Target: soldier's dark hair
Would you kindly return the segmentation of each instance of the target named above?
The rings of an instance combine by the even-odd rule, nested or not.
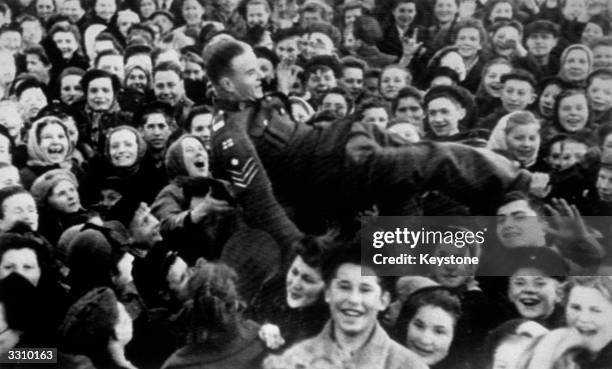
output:
[[[245,44],[237,41],[231,41],[227,41],[219,42],[219,44],[214,46],[209,58],[206,70],[207,75],[213,85],[217,86],[222,78],[233,73],[232,68],[232,63],[233,59],[247,51]]]

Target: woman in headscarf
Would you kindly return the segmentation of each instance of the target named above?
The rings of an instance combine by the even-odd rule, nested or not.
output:
[[[34,122],[28,133],[28,160],[25,167],[21,169],[20,174],[22,183],[25,189],[29,189],[36,178],[50,170],[61,168],[71,171],[75,174],[77,178],[82,178],[83,174],[80,168],[71,161],[74,148],[70,141],[68,130],[62,121],[55,117],[44,117]]]
[[[560,64],[561,66],[559,74],[560,78],[564,81],[581,87],[585,84],[587,77],[591,73],[593,65],[593,54],[588,46],[580,44],[575,44],[567,47],[561,55]]]
[[[497,151],[510,158],[519,162],[521,166],[528,169],[533,172],[538,162],[538,155],[541,141],[540,132],[540,123],[532,113],[527,111],[517,111],[506,115],[500,120],[493,130],[486,147],[491,150]]]

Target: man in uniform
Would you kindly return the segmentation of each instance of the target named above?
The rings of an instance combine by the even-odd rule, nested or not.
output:
[[[301,237],[300,228],[306,232],[320,232],[327,221],[351,217],[358,211],[374,203],[408,201],[425,190],[440,190],[477,210],[492,213],[494,205],[507,190],[526,188],[530,181],[530,173],[518,169],[509,161],[494,153],[461,145],[432,143],[407,144],[381,130],[362,125],[357,119],[349,117],[325,128],[318,128],[293,121],[282,96],[264,96],[261,87],[261,75],[257,68],[257,59],[250,46],[239,41],[224,41],[211,47],[207,73],[217,93],[212,138],[212,169],[215,177],[231,181],[239,190],[238,199],[251,226],[267,230],[287,252],[293,242]]]

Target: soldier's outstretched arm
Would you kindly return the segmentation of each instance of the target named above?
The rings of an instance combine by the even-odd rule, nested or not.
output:
[[[531,173],[521,169],[514,163],[502,156],[485,149],[478,149],[462,144],[425,142],[397,147],[383,147],[365,135],[355,135],[347,143],[347,164],[350,168],[346,172],[356,177],[349,180],[367,184],[365,190],[374,198],[406,198],[428,190],[439,190],[459,200],[470,207],[488,212],[494,211],[496,205],[508,190],[528,190],[531,179]]]
[[[243,211],[248,225],[268,232],[282,248],[281,252],[284,260],[293,245],[304,236],[289,218],[274,196],[271,183],[254,146],[246,131],[243,119],[241,119],[241,113],[236,113],[229,120],[214,122],[212,141],[212,161],[213,175],[218,178],[227,180],[233,184],[237,197],[238,202]]]

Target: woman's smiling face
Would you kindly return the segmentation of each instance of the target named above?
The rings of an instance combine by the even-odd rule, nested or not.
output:
[[[65,128],[59,124],[51,123],[41,129],[39,145],[41,150],[50,162],[56,164],[65,161],[69,152],[70,145],[68,136],[67,136]]]

